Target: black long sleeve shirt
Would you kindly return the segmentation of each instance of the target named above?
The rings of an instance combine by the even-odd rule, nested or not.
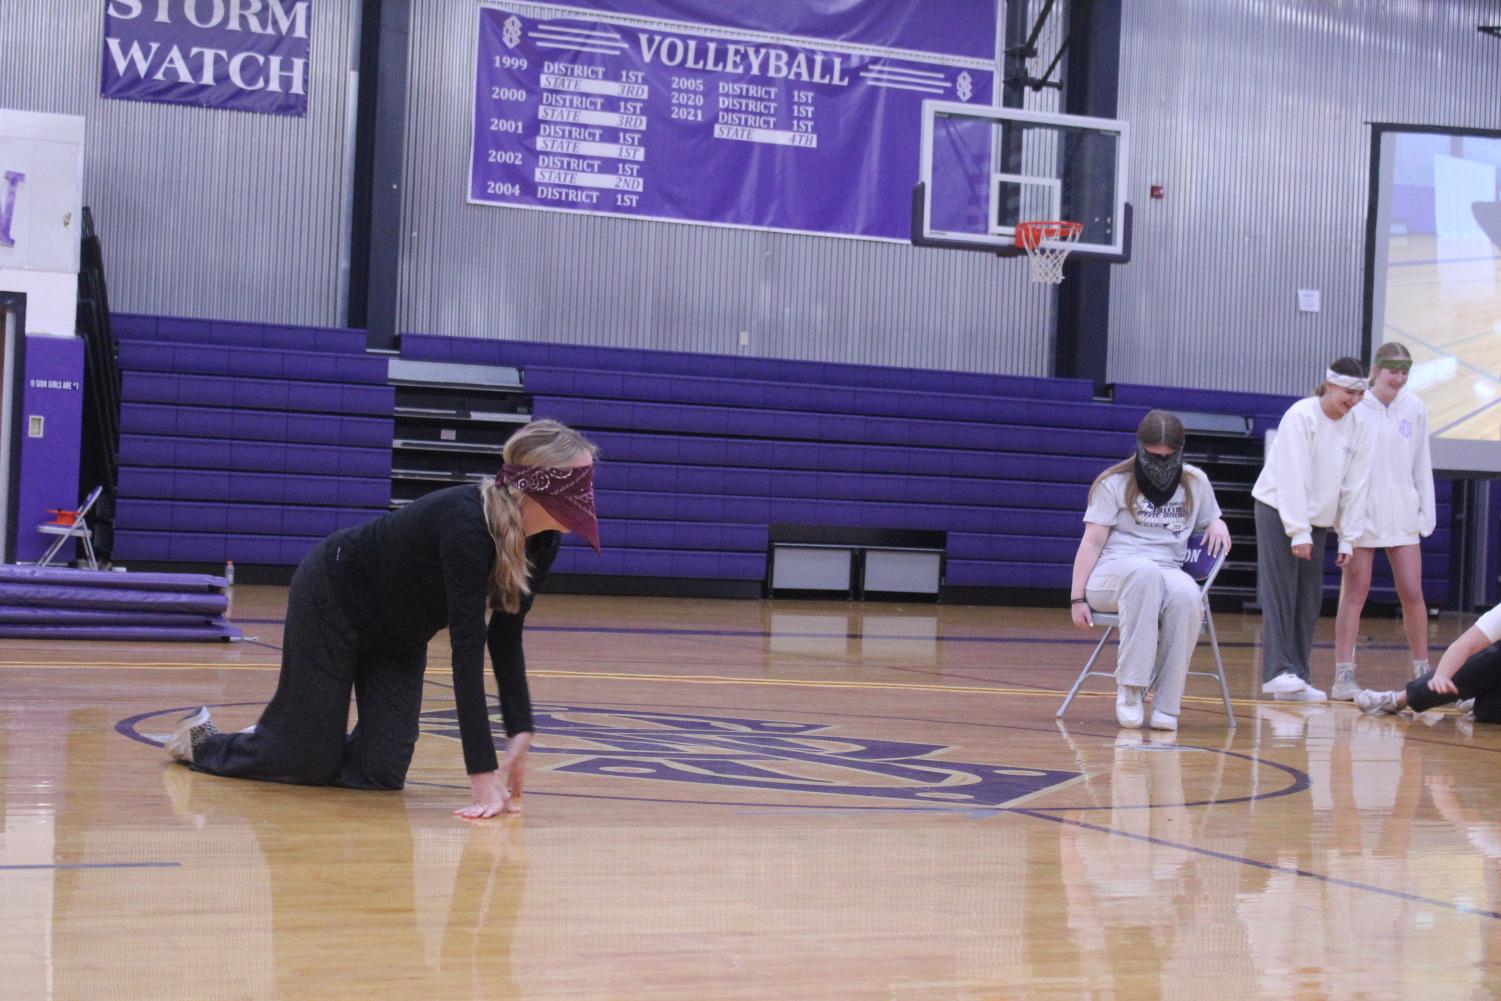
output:
[[[450,632],[454,692],[466,770],[471,774],[496,770],[497,766],[484,689],[484,650],[488,644],[508,737],[534,728],[522,644],[522,627],[532,599],[528,595],[517,613],[493,612],[486,627],[488,584],[495,560],[495,546],[486,524],[480,488],[465,484],[436,491],[367,524],[339,532],[330,539],[342,572],[333,575],[345,592],[341,597],[353,624],[375,642],[421,649],[445,626]],[[558,552],[560,533],[544,532],[527,539],[527,554],[531,564],[530,585],[534,591],[542,583]]]

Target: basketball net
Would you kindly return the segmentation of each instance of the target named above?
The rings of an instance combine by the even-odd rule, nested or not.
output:
[[[1035,221],[1018,223],[1015,230],[1015,242],[1028,253],[1031,280],[1036,283],[1059,284],[1063,279],[1063,266],[1066,258],[1080,238],[1083,227],[1082,223],[1062,221]]]

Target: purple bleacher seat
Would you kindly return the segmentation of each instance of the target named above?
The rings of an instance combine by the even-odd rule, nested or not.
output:
[[[304,350],[287,350],[215,344],[194,344],[140,340],[121,341],[119,356],[120,368],[126,372],[160,373],[267,378],[300,381],[339,382],[367,386],[385,386],[388,362],[382,357],[361,355],[355,356]]]
[[[221,563],[228,558],[225,536],[221,533],[202,534],[179,532],[174,532],[167,537],[165,556],[156,557],[176,562],[207,562],[216,564]],[[241,562],[253,562],[247,559]]]
[[[1079,401],[997,397],[993,394],[969,395],[912,390],[884,390],[673,375],[638,373],[627,376],[617,373],[555,369],[526,365],[525,382],[532,393],[550,397],[578,397],[678,403],[702,407],[750,407],[806,413],[855,413],[865,416],[898,416],[920,413],[930,418],[992,423],[1001,422],[1134,431],[1141,413],[1107,404]]]
[[[953,586],[1009,588],[1066,588],[1069,584],[1071,567],[1061,564],[1053,565],[1021,562],[1005,563],[950,558],[945,565],[946,582]]]
[[[110,313],[110,330],[117,339],[125,340],[150,339],[155,337],[157,330],[157,320],[155,316],[123,313]]]
[[[1139,406],[1176,411],[1228,414],[1281,414],[1299,398],[1287,395],[1219,391],[1188,388],[1161,387],[1119,383],[1114,386],[1114,399],[1117,404]]]
[[[401,340],[403,357],[511,365],[524,368],[600,369],[628,373],[675,374],[773,382],[897,389],[928,392],[1018,396],[1086,402],[1092,399],[1093,385],[1087,380],[896,368],[880,366],[782,359],[748,358],[741,356],[504,340],[485,340],[404,333]]]

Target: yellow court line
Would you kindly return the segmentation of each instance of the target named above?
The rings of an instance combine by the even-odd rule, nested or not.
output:
[[[1043,689],[830,680],[742,678],[726,676],[702,675],[636,674],[616,672],[582,672],[551,670],[529,671],[532,677],[719,685],[749,685],[753,686],[977,694],[1058,698],[1064,692]],[[0,669],[74,670],[79,669],[200,670],[279,670],[279,660],[262,662],[212,663],[58,662],[20,662],[0,663]],[[1184,696],[1183,701],[1218,705],[1223,703],[1218,697]],[[1101,697],[1115,693],[1080,691],[1076,697]],[[1259,704],[1256,700],[1232,699],[1232,705],[1249,706]],[[445,667],[429,668],[428,674],[447,674]]]

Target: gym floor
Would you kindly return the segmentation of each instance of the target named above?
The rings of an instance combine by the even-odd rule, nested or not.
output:
[[[528,626],[528,662],[539,727],[521,814],[468,823],[450,815],[467,797],[442,634],[432,646],[422,735],[405,792],[365,793],[218,779],[170,762],[155,742],[187,710],[207,702],[224,729],[252,724],[275,686],[285,589],[238,587],[231,615],[252,640],[232,645],[0,642],[0,979],[6,1000],[29,998],[577,998],[957,999],[1115,997],[1472,997],[1501,993],[1501,779],[1494,768],[1501,732],[1451,713],[1371,719],[1344,704],[1290,705],[1256,701],[1259,618],[1216,616],[1239,726],[1230,728],[1214,682],[1193,678],[1178,734],[1120,730],[1109,679],[1092,679],[1061,724],[1053,715],[1095,641],[1067,624],[1066,611],[915,605],[542,596]],[[1395,688],[1407,658],[1398,622],[1373,613],[1364,624],[1361,683]],[[1446,615],[1432,626],[1435,657],[1471,620]],[[1315,681],[1331,681],[1330,619],[1315,651]],[[1213,663],[1205,641],[1194,668]]]

